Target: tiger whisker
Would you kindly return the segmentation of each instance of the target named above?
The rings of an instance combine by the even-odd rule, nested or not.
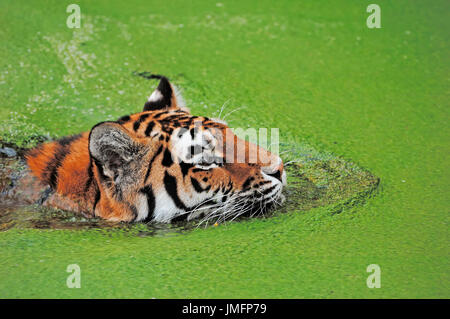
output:
[[[226,104],[232,99],[229,99],[227,100],[222,104],[219,115],[218,116],[219,119],[223,120],[221,117],[222,113],[225,108]]]
[[[246,108],[245,106],[240,106],[242,107],[239,107],[231,111],[225,115],[222,119],[223,120],[225,120],[226,117],[235,112],[241,109]]]

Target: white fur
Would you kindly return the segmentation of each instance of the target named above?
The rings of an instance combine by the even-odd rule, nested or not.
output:
[[[191,158],[188,158],[188,154],[190,154],[190,147],[194,145],[202,145],[202,142],[206,139],[211,141],[212,147],[214,147],[216,143],[214,136],[208,131],[198,129],[198,132],[193,140],[189,132],[190,131],[184,131],[180,138],[178,136],[182,129],[177,129],[172,136],[171,141],[172,147],[172,151],[175,156],[175,158],[180,159],[184,162],[189,163],[197,163],[201,160],[204,155],[204,153],[197,154]]]
[[[157,222],[167,223],[179,213],[184,212],[176,207],[172,199],[168,193],[163,188],[155,194],[155,208],[153,220]]]
[[[218,118],[210,118],[214,121],[225,125],[229,125],[228,124],[225,120]]]
[[[157,89],[149,96],[148,101],[149,102],[155,102],[160,100],[163,99],[163,96],[161,92]]]
[[[272,197],[275,193],[281,193],[283,183],[275,177],[267,175],[264,171],[261,171],[261,173],[265,179],[270,181],[271,183],[267,186],[260,190],[262,191],[265,189],[267,189],[273,186],[277,186],[271,193],[267,194],[262,198],[265,199]],[[285,173],[284,171],[283,173],[284,179],[286,178]]]
[[[276,172],[279,168],[281,166],[282,162],[281,158],[277,156],[278,157],[274,158],[270,164],[270,165],[262,167],[262,171],[267,174],[272,174]]]
[[[144,220],[148,215],[148,204],[146,195],[139,193],[136,202],[136,207],[138,212],[138,216],[136,217],[136,221]]]

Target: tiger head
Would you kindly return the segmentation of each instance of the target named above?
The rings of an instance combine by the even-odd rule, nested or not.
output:
[[[125,116],[113,122],[103,122],[94,126],[86,137],[86,141],[78,140],[71,141],[71,145],[63,145],[67,150],[65,157],[73,156],[86,145],[88,149],[90,183],[95,186],[96,195],[91,195],[93,215],[112,220],[137,221],[151,220],[161,222],[202,217],[212,221],[220,221],[229,220],[242,215],[255,215],[263,213],[269,208],[282,200],[281,190],[286,179],[282,161],[279,157],[250,142],[238,138],[224,122],[190,114],[176,88],[164,77],[160,77],[160,83],[148,99],[142,112]],[[67,179],[68,159],[63,159],[56,168],[57,181],[54,188],[62,194],[72,193],[79,183],[67,181],[71,186],[61,186],[63,175]],[[29,157],[30,166],[35,165],[36,159]],[[72,158],[71,166],[77,165],[78,160]],[[45,168],[40,174],[45,175]]]
[[[91,131],[89,139],[89,150],[95,164],[100,187],[107,198],[133,203],[137,211],[136,221],[143,220],[150,216],[156,221],[165,222],[181,218],[190,219],[201,216],[223,220],[243,214],[255,214],[260,213],[281,199],[281,193],[285,177],[282,161],[279,157],[249,142],[240,139],[221,121],[191,115],[185,107],[181,96],[165,77],[161,77],[159,85],[146,102],[143,112],[120,118],[117,122],[106,122],[96,125]]]

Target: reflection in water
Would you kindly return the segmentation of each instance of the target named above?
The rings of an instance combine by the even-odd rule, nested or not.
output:
[[[146,224],[142,223],[137,224],[133,224],[122,222],[113,222],[95,218],[87,219],[76,214],[69,212],[44,207],[36,205],[27,206],[7,205],[0,204],[0,231],[5,231],[12,228],[25,229],[23,228],[42,229],[79,230],[97,229],[100,230],[123,231],[140,237],[153,236],[163,236],[179,234],[185,231],[192,229],[194,225],[188,223],[178,224],[162,224],[150,223]]]
[[[286,168],[288,179],[288,186],[283,190],[286,200],[282,206],[264,216],[287,212],[306,211],[315,207],[333,205],[332,213],[339,213],[344,207],[353,206],[366,200],[378,186],[379,179],[353,164],[328,154],[319,153],[313,150],[296,146],[288,151],[291,158],[285,158]],[[20,155],[0,158],[0,231],[6,231],[12,228],[79,230],[120,231],[130,235],[145,237],[150,236],[168,236],[180,234],[194,228],[209,226],[195,221],[189,222],[183,221],[170,224],[113,222],[95,218],[85,218],[79,215],[69,212],[27,203],[26,199],[30,199],[26,187],[18,191],[17,182],[26,173],[26,166]],[[239,220],[249,219],[249,217],[240,217]]]

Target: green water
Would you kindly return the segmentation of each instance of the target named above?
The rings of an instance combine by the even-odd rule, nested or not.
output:
[[[296,209],[265,219],[256,219],[162,236],[131,236],[127,231],[11,229],[0,233],[0,296],[6,298],[59,297],[214,298],[416,298],[449,298],[449,90],[449,1],[377,1],[381,8],[382,29],[368,29],[366,8],[371,1],[343,1],[258,1],[258,6],[248,1],[224,2],[195,2],[188,7],[185,2],[155,3],[129,1],[122,3],[78,1],[82,14],[82,28],[75,32],[66,27],[66,7],[71,1],[1,1],[0,6],[0,40],[1,139],[29,146],[42,136],[60,136],[88,129],[98,122],[138,111],[155,84],[132,76],[133,71],[149,71],[169,76],[183,90],[186,101],[194,114],[216,116],[225,102],[227,112],[243,107],[226,118],[231,127],[279,127],[282,142],[301,145],[308,144],[321,152],[330,152],[356,163],[382,179],[377,195],[355,205],[343,205],[337,214],[333,205],[307,210]],[[82,270],[81,289],[69,289],[66,285],[68,264],[78,264]],[[368,289],[366,268],[370,263],[381,266],[381,289]]]

